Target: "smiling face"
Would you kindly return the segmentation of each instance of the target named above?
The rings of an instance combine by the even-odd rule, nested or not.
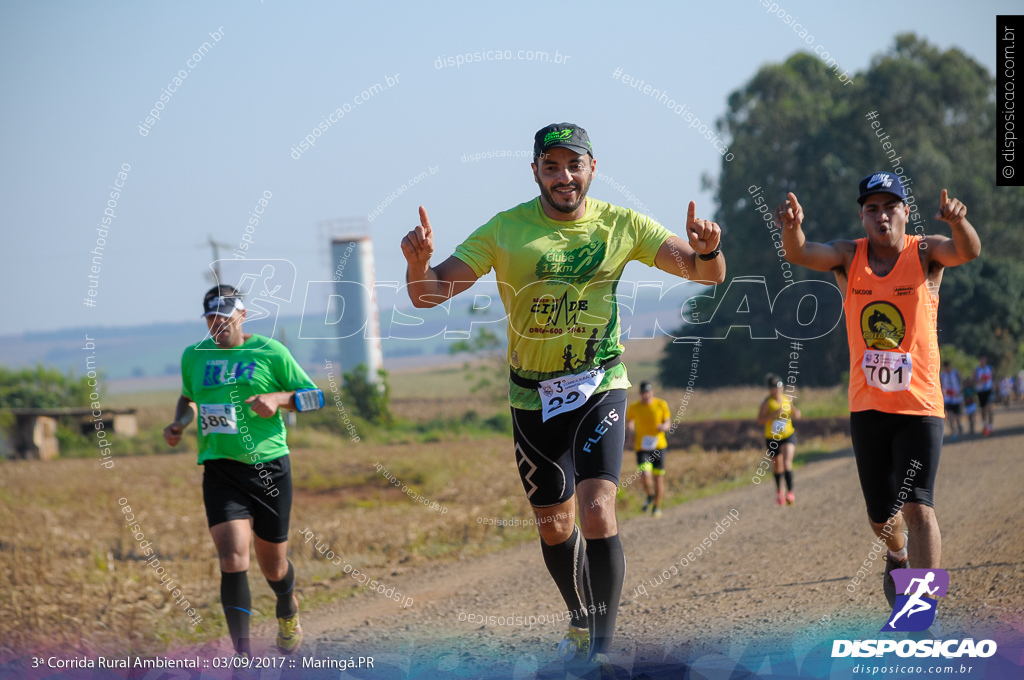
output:
[[[582,218],[586,211],[585,199],[596,169],[596,161],[588,154],[580,154],[564,147],[556,147],[545,152],[532,164],[535,180],[539,184],[545,214],[553,220],[568,221]]]
[[[899,248],[904,238],[906,225],[909,214],[909,206],[894,194],[884,193],[877,193],[869,196],[865,199],[859,214],[869,240],[874,245],[885,248]]]

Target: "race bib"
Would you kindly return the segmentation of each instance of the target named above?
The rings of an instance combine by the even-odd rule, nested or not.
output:
[[[201,404],[200,409],[200,425],[203,436],[213,434],[238,434],[238,429],[236,412],[232,404]]]
[[[642,437],[641,444],[641,450],[646,451],[652,451],[658,449],[658,436],[646,436]]]
[[[787,420],[779,418],[772,422],[771,430],[773,434],[780,434],[785,431],[786,427]]]
[[[892,392],[909,390],[911,382],[912,370],[911,354],[891,351],[865,350],[862,364],[862,368],[868,385],[884,392]]]
[[[594,368],[579,374],[546,380],[539,383],[538,391],[542,405],[542,422],[546,422],[550,417],[575,410],[584,404],[602,382],[605,372],[605,368]]]

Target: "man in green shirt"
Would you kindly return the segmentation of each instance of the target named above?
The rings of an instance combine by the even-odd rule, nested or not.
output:
[[[279,341],[242,331],[246,311],[240,295],[232,286],[218,285],[205,294],[204,313],[211,336],[186,350],[182,357],[182,394],[178,401],[173,422],[164,429],[164,438],[171,447],[178,445],[185,427],[198,415],[198,463],[204,465],[203,493],[210,532],[218,552],[221,571],[221,601],[236,654],[250,656],[249,625],[251,598],[247,576],[250,537],[255,532],[255,552],[263,574],[277,596],[278,646],[283,653],[295,652],[303,639],[294,589],[294,570],[287,556],[287,542],[292,493],[289,452],[281,409],[303,411],[323,407],[323,394]]]
[[[558,650],[565,662],[603,665],[612,638],[626,562],[617,532],[614,500],[621,468],[625,433],[626,389],[630,386],[623,363],[615,291],[625,265],[634,259],[684,278],[720,284],[726,274],[718,224],[695,217],[695,203],[689,202],[686,225],[688,243],[643,214],[586,197],[597,167],[588,135],[580,126],[565,123],[546,126],[535,135],[533,173],[541,196],[497,215],[462,242],[453,255],[434,268],[429,265],[434,249],[432,228],[425,209],[420,207],[420,223],[402,240],[410,299],[417,308],[432,307],[469,288],[479,278],[494,268],[501,298],[508,315],[510,390],[516,460],[525,491],[536,515],[545,563],[571,614],[572,623]],[[575,527],[577,501],[581,527]]]

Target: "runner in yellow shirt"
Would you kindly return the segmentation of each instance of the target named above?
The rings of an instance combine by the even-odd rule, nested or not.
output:
[[[792,420],[801,416],[799,410],[794,407],[790,396],[783,394],[783,382],[779,376],[771,374],[767,378],[769,395],[761,404],[758,417],[758,424],[764,426],[766,446],[768,453],[774,460],[774,473],[777,490],[777,505],[794,504],[795,500],[792,467],[796,440],[795,429]],[[786,481],[786,494],[782,490],[782,478]]]
[[[650,509],[653,517],[661,517],[661,503],[664,489],[665,457],[667,445],[665,434],[670,428],[671,412],[666,401],[654,397],[653,387],[649,381],[642,381],[640,385],[640,400],[629,405],[626,416],[627,428],[634,431],[634,446],[646,500],[643,506],[643,513]]]

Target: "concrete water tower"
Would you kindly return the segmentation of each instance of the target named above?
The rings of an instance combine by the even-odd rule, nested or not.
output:
[[[331,237],[330,248],[332,263],[331,278],[335,283],[334,294],[344,299],[344,309],[338,327],[339,340],[343,371],[350,371],[358,365],[363,363],[367,368],[368,379],[375,383],[378,379],[377,370],[383,367],[379,314],[376,293],[374,289],[375,277],[373,246],[370,236],[351,234]],[[358,287],[350,285],[357,282]]]

